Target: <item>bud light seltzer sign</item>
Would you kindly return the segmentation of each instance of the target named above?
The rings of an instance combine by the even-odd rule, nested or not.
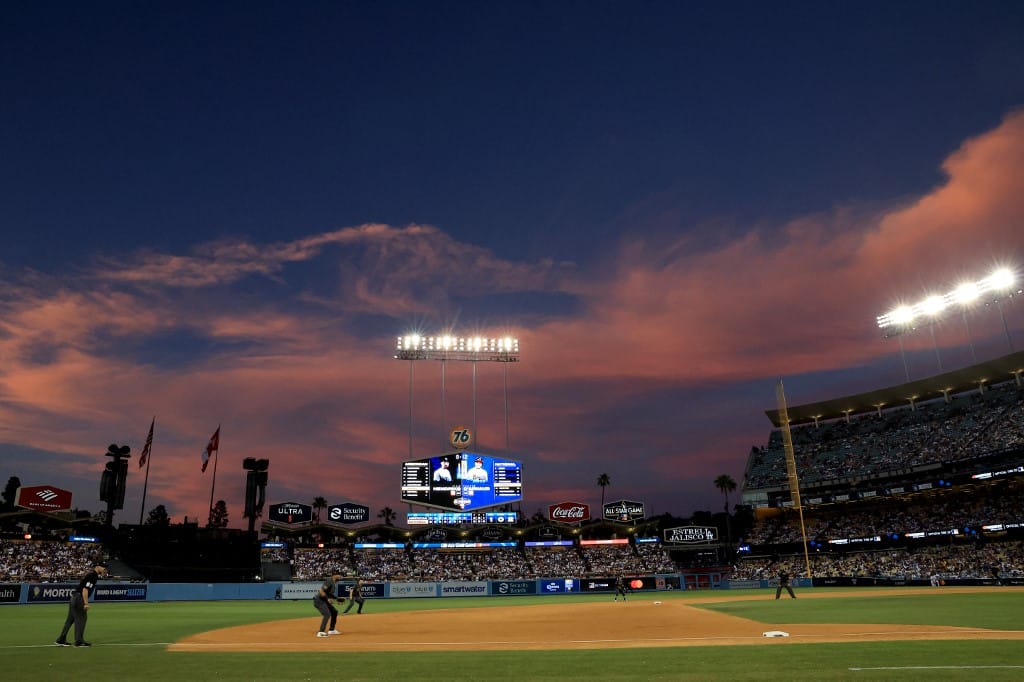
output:
[[[644,504],[640,502],[622,500],[613,502],[605,504],[603,510],[603,518],[609,520],[621,521],[625,522],[644,519],[645,517]]]
[[[715,542],[718,538],[717,533],[717,529],[713,527],[691,526],[683,526],[664,530],[664,538],[666,543],[673,543],[690,544]]]
[[[591,519],[589,505],[583,503],[573,502],[563,502],[559,504],[550,506],[548,516],[551,521],[574,524]]]

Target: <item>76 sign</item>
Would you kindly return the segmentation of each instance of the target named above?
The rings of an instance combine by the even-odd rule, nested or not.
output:
[[[453,429],[450,433],[450,444],[454,447],[460,449],[469,446],[472,442],[473,438],[471,430],[469,428],[460,426]]]

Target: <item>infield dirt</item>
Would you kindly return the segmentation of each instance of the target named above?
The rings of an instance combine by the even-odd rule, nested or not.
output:
[[[1024,639],[1024,632],[941,626],[875,624],[784,624],[759,622],[696,608],[690,604],[765,599],[763,592],[757,595],[716,592],[684,599],[659,600],[657,593],[639,594],[627,602],[591,602],[409,611],[405,612],[351,614],[338,618],[341,635],[321,639],[315,636],[320,617],[311,609],[310,617],[213,630],[194,635],[169,646],[170,651],[372,651],[525,650],[734,645],[903,640],[984,639]],[[815,594],[814,590],[802,590],[799,599],[850,597],[864,594],[855,590]],[[788,633],[788,637],[766,637],[763,633],[778,630]],[[917,590],[892,590],[889,594],[921,593]],[[784,609],[789,600],[784,597],[777,605]],[[987,588],[968,588],[976,593]]]

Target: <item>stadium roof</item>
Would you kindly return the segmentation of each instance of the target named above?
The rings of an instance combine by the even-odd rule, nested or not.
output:
[[[915,381],[854,395],[796,406],[787,406],[790,424],[795,425],[856,415],[938,398],[946,394],[953,395],[985,385],[1000,383],[1024,373],[1024,350],[989,361]],[[781,427],[778,409],[766,410],[766,414],[775,427]]]

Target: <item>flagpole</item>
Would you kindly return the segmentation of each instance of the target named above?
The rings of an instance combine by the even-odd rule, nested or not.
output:
[[[208,521],[208,527],[212,526],[213,515],[214,493],[216,479],[217,465],[219,457],[219,437],[218,438],[217,447],[214,451],[214,467],[211,485],[211,490],[209,510]],[[216,433],[219,435],[220,426],[219,424]]]
[[[139,525],[143,525],[143,517],[148,485],[148,480],[150,464],[150,460],[148,457],[147,459],[143,493],[140,509]],[[151,458],[151,451],[150,456]]]
[[[155,424],[155,415],[152,421],[151,426],[147,440],[147,447],[145,448],[146,462],[146,471],[144,481],[144,486],[141,506],[140,507],[139,525],[143,525],[143,517],[148,485],[148,479],[150,467],[152,451],[152,444],[153,428]]]

